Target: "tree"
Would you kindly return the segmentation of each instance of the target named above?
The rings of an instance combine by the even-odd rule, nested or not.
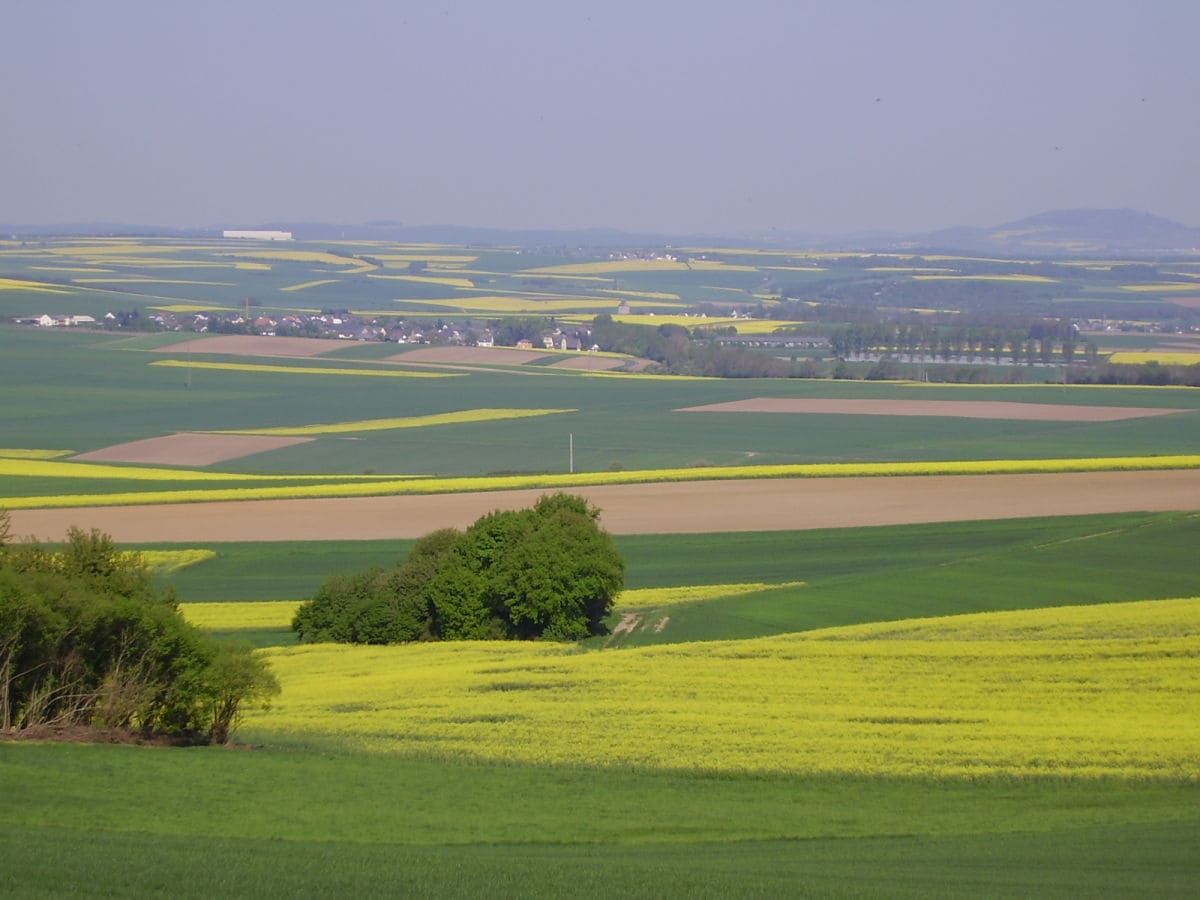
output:
[[[72,528],[61,551],[35,543],[0,548],[0,726],[6,730],[58,726],[103,726],[197,742],[225,742],[244,702],[268,699],[279,687],[264,662],[247,649],[223,646],[183,620],[171,591],[156,588],[140,555],[120,551],[107,535]]]
[[[302,641],[326,640],[365,643],[389,643],[418,640],[531,639],[577,640],[606,631],[604,622],[623,583],[623,563],[611,538],[599,525],[599,511],[578,495],[545,495],[530,509],[487,513],[463,532],[449,529],[434,532],[418,541],[406,560],[392,570],[378,570],[330,579],[298,611],[292,625]]]

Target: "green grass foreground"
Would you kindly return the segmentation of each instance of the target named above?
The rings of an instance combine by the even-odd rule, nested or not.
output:
[[[170,750],[114,746],[0,744],[0,843],[4,848],[5,888],[23,896],[199,896],[462,895],[517,896],[1188,896],[1200,874],[1200,786],[1182,783],[1060,780],[917,780],[724,777],[597,769],[539,768],[292,750]]]

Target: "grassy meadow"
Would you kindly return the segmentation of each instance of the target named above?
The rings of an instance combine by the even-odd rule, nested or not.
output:
[[[271,709],[249,709],[231,748],[176,748],[0,741],[0,893],[28,896],[366,895],[979,897],[1192,896],[1200,871],[1200,512],[1123,514],[784,532],[617,536],[628,571],[606,635],[577,644],[474,642],[377,647],[296,645],[288,624],[296,605],[331,575],[398,563],[411,541],[153,544],[139,548],[197,627],[260,647],[284,687]],[[529,364],[417,365],[394,345],[341,343],[303,360],[177,349],[183,336],[0,327],[0,506],[135,502],[158,493],[188,500],[330,492],[473,489],[528,480],[562,485],[572,439],[577,483],[770,474],[785,466],[871,466],[882,477],[907,465],[1063,467],[1200,464],[1200,392],[1193,389],[662,378],[553,369],[554,353]],[[632,316],[665,322],[703,302],[713,309],[861,277],[983,283],[1069,304],[1083,292],[1114,304],[1160,303],[1190,277],[1126,286],[1110,266],[1038,267],[1019,261],[884,257],[694,247],[675,260],[386,243],[248,244],[216,240],[65,239],[0,247],[0,316],[138,309],[383,310],[408,316],[549,314],[587,317],[629,301]],[[829,414],[682,412],[687,407],[755,398],[984,401],[1180,410],[1169,415],[1100,422]],[[72,455],[183,432],[303,437],[311,440],[207,465],[81,462]],[[1153,352],[1153,341],[1113,339],[1113,349]]]

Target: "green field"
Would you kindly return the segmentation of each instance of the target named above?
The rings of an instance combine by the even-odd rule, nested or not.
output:
[[[173,751],[119,746],[0,746],[0,781],[7,801],[0,809],[7,885],[23,896],[100,895],[213,896],[368,894],[384,891],[414,896],[461,896],[485,889],[490,896],[949,896],[1187,896],[1200,872],[1200,795],[1195,784],[1000,780],[956,781],[739,777],[458,763],[350,754],[209,750]]]

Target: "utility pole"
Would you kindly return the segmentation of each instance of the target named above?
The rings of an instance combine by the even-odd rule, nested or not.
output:
[[[574,448],[573,433],[569,433],[569,473],[574,474]]]

